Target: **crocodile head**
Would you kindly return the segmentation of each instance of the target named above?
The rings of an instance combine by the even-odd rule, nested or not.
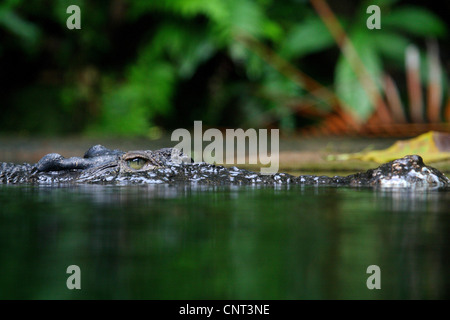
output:
[[[118,150],[110,150],[100,145],[96,145],[88,150],[82,158],[78,157],[65,158],[57,153],[46,154],[36,165],[36,171],[34,175],[37,181],[42,183],[61,182],[108,182],[125,177],[142,178],[147,172],[173,164],[192,162],[190,157],[173,148],[166,148],[154,151],[148,150],[141,150],[125,152]]]
[[[450,184],[450,180],[442,173],[438,170],[424,164],[422,157],[415,155],[409,155],[399,159],[395,160],[381,166],[374,171],[374,176],[380,185],[384,187],[436,187],[447,186]]]
[[[373,186],[379,186],[383,188],[432,188],[448,186],[450,185],[450,180],[445,175],[435,168],[425,165],[422,158],[418,155],[407,155],[402,158],[391,161],[380,166],[378,168],[369,170],[363,174],[352,175],[350,185],[358,185],[365,184]]]

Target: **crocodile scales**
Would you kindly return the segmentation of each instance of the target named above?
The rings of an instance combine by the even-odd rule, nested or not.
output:
[[[37,164],[25,164],[0,163],[0,184],[63,184],[86,183],[127,185],[126,184],[188,183],[219,185],[229,184],[240,185],[276,185],[288,184],[342,186],[374,186],[412,188],[417,187],[434,188],[450,186],[450,180],[437,169],[425,165],[421,157],[417,155],[411,155],[383,164],[377,168],[346,176],[336,176],[332,177],[308,175],[295,176],[284,173],[277,173],[270,175],[266,175],[235,167],[227,167],[200,162],[193,162],[190,157],[173,148],[165,148],[153,151],[149,150],[142,150],[125,152],[118,150],[112,150],[100,145],[92,146],[82,157],[65,158],[57,153],[46,154]]]

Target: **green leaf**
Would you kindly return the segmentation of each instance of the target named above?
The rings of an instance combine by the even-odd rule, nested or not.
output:
[[[404,64],[404,59],[405,51],[410,42],[407,38],[398,34],[385,31],[387,32],[374,32],[372,38],[373,44],[377,51],[383,55],[397,62],[402,65]]]
[[[217,46],[209,31],[204,29],[183,24],[175,24],[171,23],[162,25],[158,30],[151,43],[142,49],[141,53],[141,57],[149,61],[156,59],[160,59],[164,54],[174,63],[178,66],[178,72],[181,77],[186,78],[191,77],[197,68],[199,64],[207,60],[216,52]]]
[[[199,15],[204,15],[214,21],[222,21],[228,19],[228,13],[226,9],[226,1],[218,0],[210,0],[206,1],[202,0],[172,0],[168,1],[133,1],[129,3],[130,7],[128,13],[131,18],[135,19],[149,12],[165,12],[178,14],[184,17],[190,18]]]
[[[276,42],[277,41],[281,39],[283,32],[282,28],[280,26],[277,22],[269,20],[264,21],[263,29],[263,33],[267,38],[272,40]]]
[[[322,50],[331,46],[334,44],[333,38],[319,17],[313,17],[315,18],[310,18],[294,26],[287,35],[285,40],[282,45],[280,50],[280,54],[289,59],[292,58],[298,58],[305,55]]]
[[[248,52],[248,58],[247,58],[245,66],[248,78],[252,81],[261,81],[262,77],[266,76],[264,75],[266,69],[267,71],[268,66],[266,62],[258,55],[252,52]]]
[[[272,96],[274,98],[278,98],[280,101],[284,99],[297,97],[301,96],[301,90],[297,84],[290,79],[281,74],[277,71],[271,68],[266,70],[264,80],[263,78],[261,84],[264,95],[268,96]]]
[[[359,78],[355,74],[347,59],[341,56],[336,66],[335,79],[336,92],[338,96],[344,103],[344,107],[360,120],[364,121],[368,119],[374,110],[374,106]],[[379,88],[381,69],[381,64],[374,48],[372,47],[369,35],[366,31],[362,33],[360,29],[352,38],[353,44],[365,68]]]
[[[171,111],[171,101],[175,84],[175,70],[173,66],[165,62],[157,60],[151,62],[138,59],[138,62],[129,68],[127,76],[127,81],[122,85],[111,86],[105,90],[103,97],[101,130],[112,133],[124,135],[145,135],[153,123],[155,116],[167,114]]]
[[[446,35],[446,28],[445,23],[441,21],[438,17],[429,11],[421,7],[417,7],[409,6],[410,7],[405,7],[394,10],[392,12],[382,13],[381,23],[382,29],[386,27],[390,27],[406,31],[414,35],[423,36],[433,36],[437,37]]]
[[[256,5],[254,1],[248,0],[229,0],[224,2],[227,4],[227,10],[229,14],[226,21],[222,21],[222,28],[229,32],[230,40],[234,39],[235,35],[244,34],[252,35],[257,38],[264,35],[264,31],[272,32],[269,27],[267,31],[267,18],[262,10],[261,6]]]
[[[136,103],[140,104],[145,108],[149,110],[149,116],[153,116],[157,114],[164,114],[168,112],[171,106],[171,100],[174,88],[175,80],[175,70],[173,65],[160,61],[156,61],[151,64],[142,64],[138,63],[132,66],[129,71],[128,82],[127,86],[133,87],[135,91],[139,93],[136,99]]]
[[[104,96],[102,110],[102,130],[111,133],[126,135],[135,135],[144,134],[148,130],[149,124],[147,111],[139,102],[139,91],[131,86],[126,86],[108,93]]]
[[[188,78],[192,76],[196,70],[199,64],[207,60],[212,56],[215,51],[215,47],[213,43],[207,39],[197,39],[197,42],[192,41],[189,46],[186,46],[186,50],[185,55],[182,56],[179,63],[180,65],[178,72],[182,78]]]
[[[25,20],[18,15],[12,10],[2,8],[0,11],[0,25],[2,25],[8,30],[16,35],[22,40],[25,45],[30,46],[35,46],[38,42],[40,38],[40,31],[38,27],[34,24],[30,22]]]

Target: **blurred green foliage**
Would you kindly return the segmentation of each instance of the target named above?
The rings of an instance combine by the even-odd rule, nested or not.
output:
[[[331,35],[309,2],[305,0],[214,0],[104,1],[56,0],[39,1],[7,0],[0,4],[0,28],[1,84],[4,89],[1,100],[2,108],[1,131],[10,132],[59,134],[64,133],[100,133],[122,135],[150,135],[156,127],[172,128],[192,126],[193,120],[202,120],[209,126],[225,126],[258,127],[272,125],[286,129],[293,129],[311,121],[295,112],[306,101],[312,100],[315,108],[328,112],[332,107],[320,101],[315,101],[300,83],[260,56],[256,50],[242,41],[242,37],[250,37],[270,50],[270,54],[279,56],[324,85],[334,90],[356,116],[364,120],[372,113],[373,106],[345,58],[340,52]],[[447,27],[438,16],[424,7],[391,0],[360,1],[357,7],[350,1],[328,2],[338,16],[367,69],[377,82],[385,70],[403,72],[404,50],[409,43],[437,37],[445,44]],[[371,4],[379,4],[382,14],[382,30],[368,30],[366,26],[366,7]],[[81,7],[81,30],[67,30],[66,25],[66,9],[71,3]]]

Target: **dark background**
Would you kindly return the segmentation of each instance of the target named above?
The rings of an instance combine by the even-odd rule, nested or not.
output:
[[[285,72],[273,61],[280,56],[295,69],[306,74],[347,102],[345,112],[362,123],[366,122],[378,107],[366,96],[355,97],[339,91],[339,86],[355,93],[360,85],[348,71],[340,50],[322,22],[321,18],[310,2],[301,0],[184,1],[58,1],[19,1],[0,3],[0,77],[1,97],[0,133],[20,135],[65,135],[69,134],[156,137],[166,130],[182,127],[191,128],[194,120],[203,120],[205,126],[228,127],[276,127],[290,133],[308,126],[318,126],[341,104],[323,101],[309,89],[293,79],[292,72]],[[447,19],[450,7],[448,2],[402,1],[327,1],[330,7],[341,23],[373,77],[378,81],[384,72],[392,76],[397,85],[407,113],[409,103],[406,92],[404,48],[413,43],[421,52],[423,89],[427,87],[427,42],[437,40],[442,68],[442,122],[446,121],[447,77],[450,65]],[[381,30],[366,29],[367,5],[378,4],[381,9]],[[81,30],[70,30],[65,26],[69,15],[65,10],[72,3],[81,8]],[[261,55],[259,48],[268,49],[268,58]],[[248,45],[248,38],[255,40],[256,46]]]

